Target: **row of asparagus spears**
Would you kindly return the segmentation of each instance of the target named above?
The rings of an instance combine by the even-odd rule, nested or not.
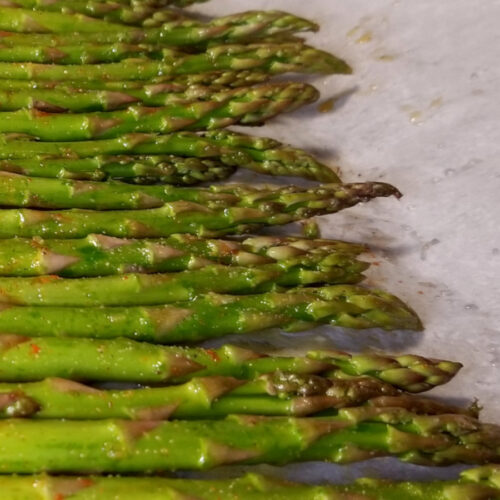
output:
[[[366,479],[348,486],[305,486],[252,475],[219,481],[130,477],[73,476],[82,473],[150,474],[184,469],[203,470],[225,464],[281,464],[311,460],[346,463],[387,455],[417,464],[484,463],[500,461],[500,429],[479,421],[477,404],[463,409],[419,394],[450,381],[462,367],[459,363],[413,355],[352,354],[321,349],[300,356],[268,355],[228,344],[216,349],[177,345],[274,328],[300,332],[322,324],[355,329],[422,330],[417,314],[394,295],[359,285],[369,264],[359,258],[367,249],[363,245],[316,238],[235,235],[333,213],[376,198],[401,195],[392,185],[377,182],[342,184],[336,172],[308,153],[271,139],[222,130],[232,124],[257,125],[318,100],[318,91],[307,83],[269,82],[273,76],[289,73],[349,74],[352,70],[344,60],[305,44],[299,34],[319,29],[315,23],[283,12],[250,11],[203,22],[182,9],[196,0],[0,0],[0,206],[0,350],[0,474],[0,496],[6,500],[235,498],[427,499],[498,498],[500,487],[496,466],[466,471],[457,481],[399,484]],[[285,175],[325,183],[314,188],[235,185],[185,187],[228,178],[239,168],[271,176]]]
[[[218,500],[222,498],[229,500],[278,500],[282,499],[299,500],[402,500],[462,500],[466,499],[487,500],[494,500],[499,497],[500,471],[498,466],[485,466],[462,472],[457,480],[421,483],[409,482],[394,482],[363,478],[349,485],[310,486],[264,477],[253,473],[237,479],[221,480],[208,480],[126,477],[122,478],[110,477],[52,477],[45,475],[22,477],[0,477],[0,487],[7,497],[16,500],[42,500],[64,498],[75,500],[94,500],[106,498],[118,498],[122,500],[175,500],[186,498],[197,500]]]

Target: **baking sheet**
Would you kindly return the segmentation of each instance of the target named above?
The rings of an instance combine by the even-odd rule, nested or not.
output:
[[[500,2],[495,0],[472,2],[464,0],[420,0],[416,2],[400,0],[278,0],[272,1],[215,0],[194,10],[215,16],[247,9],[270,8],[288,10],[319,21],[324,29],[310,41],[347,59],[356,70],[353,76],[320,77],[313,80],[322,92],[322,101],[335,98],[334,111],[320,114],[316,105],[251,132],[260,135],[269,135],[315,152],[331,165],[341,165],[344,181],[381,180],[395,184],[405,195],[401,201],[384,199],[320,220],[324,236],[369,243],[374,249],[376,264],[369,274],[369,282],[398,294],[417,310],[426,325],[425,333],[346,332],[320,329],[308,334],[267,333],[250,338],[232,340],[266,347],[307,348],[329,345],[352,350],[383,349],[394,352],[408,352],[463,361],[465,367],[452,383],[431,393],[463,404],[477,398],[484,407],[483,419],[499,423],[500,305],[500,272],[499,201],[500,185],[498,120],[500,115],[500,67],[498,63]],[[366,474],[398,478],[426,479],[453,476],[460,467],[437,469],[406,465],[390,459],[379,459],[348,467],[313,464],[263,470],[294,479],[313,480],[347,480]],[[234,474],[238,469],[230,468],[221,472]]]

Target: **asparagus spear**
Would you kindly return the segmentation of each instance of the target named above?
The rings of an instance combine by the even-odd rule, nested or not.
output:
[[[21,109],[17,111],[0,113],[0,132],[20,132],[37,136],[40,140],[55,141],[77,141],[91,139],[118,137],[128,133],[167,133],[179,130],[206,130],[224,128],[233,124],[251,125],[260,124],[277,115],[297,108],[315,101],[319,94],[315,88],[306,84],[294,83],[292,84],[274,84],[251,88],[237,89],[218,93],[209,100],[193,100],[186,102],[171,102],[162,107],[131,106],[126,109],[106,112],[80,113],[47,113],[34,109]],[[101,94],[98,99],[118,100],[123,103],[130,99],[123,95],[105,95]],[[83,107],[90,107],[83,95]],[[44,106],[53,110],[52,103],[48,102]],[[28,103],[37,96],[27,96]],[[55,104],[57,110],[68,109]],[[77,102],[81,95],[75,94],[74,98]],[[77,107],[72,111],[80,111]]]
[[[73,278],[122,274],[134,270],[138,272],[174,272],[197,269],[213,263],[251,267],[274,264],[287,268],[294,266],[305,271],[322,269],[349,264],[354,275],[360,272],[369,265],[355,262],[355,257],[364,250],[363,246],[328,240],[308,240],[292,238],[277,238],[255,237],[241,241],[208,240],[185,235],[177,235],[161,240],[131,240],[112,238],[99,235],[91,235],[81,240],[50,240],[18,238],[0,241],[0,276],[37,276],[52,274]]]
[[[457,480],[422,482],[395,482],[364,478],[347,485],[308,485],[269,478],[252,473],[238,478],[217,480],[179,479],[171,479],[155,477],[102,477],[96,476],[76,477],[72,476],[58,477],[45,475],[25,476],[0,476],[0,488],[6,498],[18,500],[52,500],[62,496],[70,500],[90,500],[112,498],[123,500],[172,500],[182,498],[189,498],[195,500],[282,500],[316,500],[320,499],[339,500],[466,500],[492,500],[500,497],[500,468],[497,464],[464,471]],[[48,497],[44,494],[49,490],[53,496]]]
[[[316,460],[338,463],[349,463],[379,456],[394,456],[405,462],[431,465],[443,465],[457,463],[488,463],[500,459],[500,428],[490,424],[481,424],[476,419],[462,415],[447,414],[432,416],[421,416],[400,408],[357,407],[339,410],[337,416],[304,418],[240,416],[229,416],[222,420],[128,422],[123,420],[77,421],[13,419],[0,421],[0,470],[4,473],[32,473],[49,472],[60,473],[83,472],[126,473],[172,471],[181,469],[204,470],[227,464],[280,464]]]
[[[134,3],[130,5],[122,4],[111,1],[106,2],[91,0],[72,0],[70,4],[64,0],[56,0],[52,1],[40,0],[0,0],[0,6],[5,7],[30,9],[53,12],[58,12],[66,14],[77,13],[96,18],[100,18],[107,21],[129,25],[134,25],[157,26],[167,22],[175,21],[184,18],[182,14],[174,10],[160,10],[156,7],[147,3]]]
[[[159,346],[125,339],[105,340],[28,337],[12,335],[0,335],[0,379],[9,382],[26,382],[58,377],[76,380],[113,381],[152,384],[169,382],[178,383],[189,380],[194,377],[227,376],[246,380],[255,378],[259,375],[278,371],[299,374],[325,374],[328,378],[337,379],[365,376],[375,378],[410,392],[422,392],[446,383],[455,376],[462,366],[458,363],[425,358],[412,355],[403,355],[394,357],[363,354],[350,354],[332,350],[310,353],[301,357],[271,357],[241,348],[227,345],[215,350],[172,346]]]
[[[176,185],[193,185],[205,182],[212,182],[226,179],[234,173],[235,168],[214,160],[162,155],[154,156],[138,156],[134,157],[120,156],[110,156],[78,159],[58,158],[41,158],[6,160],[0,160],[0,171],[16,173],[29,176],[48,178],[56,178],[99,181],[114,179],[134,184],[155,184],[160,183]]]
[[[194,342],[231,334],[245,334],[273,327],[294,331],[306,330],[319,324],[330,324],[336,326],[360,329],[369,328],[420,330],[421,324],[416,314],[394,296],[380,291],[369,290],[354,286],[339,285],[321,288],[293,289],[287,292],[272,292],[242,297],[209,294],[192,300],[158,307],[73,307],[63,306],[41,307],[11,306],[0,311],[0,331],[29,336],[34,331],[38,336],[83,337],[110,339],[123,337],[163,344]],[[65,305],[70,299],[60,299]]]
[[[326,52],[297,43],[283,44],[225,45],[212,47],[199,54],[186,54],[164,49],[162,61],[150,60],[127,60],[115,63],[103,64],[65,65],[27,63],[23,64],[4,62],[0,64],[0,78],[20,80],[62,81],[99,80],[134,80],[145,81],[164,76],[182,76],[187,74],[220,71],[254,70],[268,72],[271,76],[291,72],[331,74],[340,73],[350,73],[351,69],[345,62]],[[17,46],[17,37],[10,36],[1,44]],[[77,35],[72,34],[73,43],[78,44]]]
[[[54,89],[24,89],[0,91],[0,111],[13,111],[25,109],[37,109],[48,112],[68,112],[112,111],[125,108],[137,103],[145,106],[156,107],[170,106],[172,110],[179,109],[179,106],[189,107],[197,102],[213,102],[221,106],[231,100],[241,99],[231,106],[241,106],[250,99],[252,107],[247,114],[252,122],[258,119],[258,113],[263,109],[262,119],[267,118],[269,112],[276,111],[280,103],[283,107],[279,112],[292,111],[317,98],[319,92],[309,84],[293,83],[276,83],[238,89],[221,89],[217,87],[195,85],[187,88],[183,87],[179,88],[169,83],[148,85],[139,89],[126,91],[84,90],[67,87],[58,87]],[[239,117],[243,110],[237,110]],[[186,111],[182,116],[186,118]]]
[[[0,160],[0,171],[16,173],[35,177],[101,181],[113,179],[135,184],[153,184],[162,183],[176,185],[193,185],[205,182],[211,182],[226,179],[234,173],[235,168],[214,160],[162,155],[154,156],[138,156],[134,157],[120,156],[110,156],[78,159],[58,158],[43,158]]]
[[[362,405],[378,408],[395,407],[405,408],[420,414],[469,414],[466,410],[435,401],[403,394],[392,386],[370,377],[344,379],[329,379],[314,375],[298,375],[294,373],[274,372],[246,382],[232,377],[215,377],[195,378],[181,385],[164,387],[121,390],[101,390],[64,379],[49,379],[39,382],[19,384],[0,384],[0,418],[19,418],[89,420],[100,420],[108,418],[117,418],[129,420],[204,419],[216,419],[233,414],[276,416],[309,416],[326,410],[333,415],[340,408]]]
[[[197,295],[211,293],[253,294],[279,287],[288,287],[321,283],[331,284],[336,283],[357,282],[362,279],[361,272],[368,266],[349,255],[336,255],[330,258],[319,255],[306,257],[257,266],[228,266],[210,263],[200,268],[171,273],[155,274],[133,273],[100,277],[67,279],[56,276],[26,277],[0,277],[0,303],[16,305],[34,305],[76,307],[153,305],[194,300]],[[353,315],[366,313],[366,318],[344,319],[348,326],[384,326],[388,329],[407,328],[418,328],[420,324],[411,310],[391,295],[364,293],[364,289],[341,288],[333,292],[333,296],[340,295],[340,304],[352,293],[362,305],[361,309],[353,307]],[[395,310],[386,310],[391,305]]]
[[[112,35],[114,41],[136,41],[175,45],[192,44],[215,40],[223,40],[229,42],[240,40],[253,40],[273,35],[312,31],[318,31],[318,25],[307,20],[282,11],[249,11],[218,18],[203,24],[192,19],[182,18],[176,21],[167,18],[167,23],[157,28],[137,28],[90,17],[76,13],[51,12],[0,6],[0,30],[21,33],[32,33],[79,34],[92,36],[92,33]]]
[[[380,196],[401,196],[393,186],[381,183],[366,183],[364,184],[327,185],[311,190],[302,190],[282,188],[279,202],[270,203],[264,200],[259,205],[257,198],[254,207],[230,207],[219,209],[211,209],[206,206],[186,201],[166,203],[163,207],[143,210],[93,211],[75,209],[59,211],[41,211],[26,209],[6,209],[0,211],[0,238],[40,236],[50,238],[81,238],[93,233],[98,233],[117,237],[148,238],[163,237],[178,233],[196,234],[205,237],[242,233],[259,227],[285,224],[317,215],[333,213]],[[258,198],[260,191],[256,190],[254,195]]]
[[[214,185],[206,188],[194,187],[177,187],[169,185],[139,186],[117,181],[99,182],[62,179],[50,179],[38,177],[28,177],[7,172],[0,172],[0,205],[14,207],[49,208],[53,209],[78,208],[93,210],[133,210],[159,208],[166,204],[184,202],[194,203],[212,210],[222,209],[228,207],[243,207],[261,210],[267,205],[286,212],[296,203],[327,200],[340,195],[335,193],[341,185],[332,184],[310,189],[306,189],[295,186],[280,187],[272,186],[252,186],[240,184]],[[351,195],[357,191],[355,185],[347,185],[345,192]],[[392,186],[386,184],[384,189],[380,185],[375,188],[382,192],[394,190]]]
[[[230,87],[234,88],[267,82],[271,77],[270,73],[248,70],[239,71],[227,71],[199,73],[174,76],[162,76],[152,79],[147,82],[130,80],[93,80],[65,81],[63,85],[60,81],[41,81],[0,79],[0,90],[12,91],[44,89],[50,90],[56,88],[119,91],[142,90],[154,94],[159,87],[161,90],[182,91],[193,86],[200,85],[222,88]]]
[[[7,135],[0,136],[0,159],[26,159],[33,160],[35,156],[75,159],[88,158],[104,155],[119,155],[123,154],[140,155],[173,155],[213,159],[232,167],[238,166],[269,175],[285,175],[302,177],[323,182],[339,182],[338,176],[327,166],[320,163],[313,157],[302,150],[288,147],[277,141],[267,138],[243,135],[225,130],[204,132],[200,135],[188,132],[179,132],[162,136],[150,134],[130,134],[114,139],[94,141],[50,143],[14,138]]]
[[[56,63],[62,65],[108,63],[119,62],[127,59],[134,58],[146,60],[149,59],[162,59],[162,51],[156,47],[152,46],[148,46],[118,43],[110,44],[87,43],[79,45],[66,45],[58,47],[45,47],[25,45],[18,45],[10,47],[4,47],[0,46],[0,62],[29,63],[41,63],[45,64]]]

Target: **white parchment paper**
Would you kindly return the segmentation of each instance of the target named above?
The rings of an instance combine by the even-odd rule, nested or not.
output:
[[[356,70],[353,76],[320,77],[312,81],[322,90],[322,101],[336,97],[334,112],[319,113],[316,105],[250,133],[271,136],[315,152],[326,161],[341,166],[344,181],[381,180],[395,184],[405,195],[402,200],[380,200],[321,220],[325,236],[365,242],[373,246],[377,265],[369,272],[369,282],[398,294],[416,309],[427,326],[423,334],[319,330],[306,334],[264,334],[248,340],[270,346],[302,348],[330,345],[352,350],[379,349],[395,352],[407,352],[459,360],[466,365],[454,382],[431,393],[462,403],[478,398],[484,409],[482,419],[500,423],[500,304],[500,201],[500,137],[498,123],[500,115],[500,29],[500,1],[494,0],[469,1],[465,0],[273,0],[215,0],[194,10],[212,15],[262,8],[288,10],[319,21],[323,30],[310,41],[347,59]],[[380,459],[347,467],[316,464],[269,469],[285,477],[313,481],[348,480],[363,474],[400,478],[427,479],[437,477],[453,477],[458,468],[435,469],[405,465],[390,459]]]

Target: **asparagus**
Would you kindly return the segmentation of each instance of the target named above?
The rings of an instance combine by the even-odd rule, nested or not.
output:
[[[320,163],[313,157],[302,150],[286,147],[281,143],[272,139],[240,134],[223,130],[204,132],[199,135],[188,132],[179,132],[162,136],[150,134],[130,134],[114,139],[94,141],[50,143],[28,140],[24,137],[14,139],[8,135],[0,136],[0,159],[24,159],[33,160],[35,156],[75,159],[88,158],[105,155],[175,155],[217,160],[225,165],[233,167],[238,166],[269,175],[285,175],[302,177],[323,182],[339,182],[338,176],[327,166]]]
[[[85,307],[51,306],[43,307],[11,306],[0,311],[0,331],[29,336],[33,332],[42,337],[60,337],[113,339],[122,337],[164,344],[196,342],[231,334],[245,334],[269,328],[280,328],[290,331],[300,331],[322,324],[359,329],[372,328],[421,330],[421,324],[416,314],[394,296],[380,291],[346,285],[294,290],[286,292],[271,292],[243,297],[227,296],[212,293],[189,301],[154,307]],[[62,298],[64,305],[71,300]]]
[[[76,307],[154,305],[195,300],[198,295],[213,292],[218,293],[253,294],[276,288],[323,283],[327,284],[357,282],[362,279],[361,273],[368,266],[349,255],[336,255],[329,257],[311,255],[307,258],[292,259],[258,266],[228,266],[210,263],[202,267],[179,272],[156,274],[132,273],[99,277],[66,279],[54,275],[37,277],[0,277],[0,303],[16,305]],[[349,326],[380,326],[389,329],[405,328],[412,329],[419,328],[420,324],[410,309],[391,295],[366,293],[363,288],[332,289],[332,296],[339,296],[340,306],[353,294],[354,306],[358,300],[362,307],[344,307],[347,314],[351,308],[355,317],[343,320]]]
[[[229,416],[222,420],[196,420],[131,422],[123,420],[80,421],[11,419],[0,421],[0,470],[4,473],[32,473],[47,472],[62,473],[83,472],[126,473],[172,471],[183,469],[204,470],[227,464],[280,464],[316,460],[338,463],[349,463],[379,456],[394,456],[405,462],[432,465],[443,465],[457,463],[488,463],[500,459],[500,428],[491,424],[481,424],[475,419],[464,415],[446,414],[431,416],[421,416],[401,408],[362,407],[339,409],[336,416],[303,418],[283,417]]]
[[[134,270],[141,273],[170,272],[198,269],[213,263],[252,267],[275,264],[286,267],[297,266],[297,268],[316,270],[345,264],[354,265],[351,271],[355,274],[361,272],[368,264],[357,263],[354,258],[366,249],[360,245],[328,240],[309,240],[293,238],[254,237],[241,241],[208,240],[185,235],[177,235],[161,240],[131,240],[112,238],[99,235],[91,235],[79,240],[8,239],[0,241],[0,276],[38,276],[50,274],[73,278],[122,274]]]
[[[234,173],[235,168],[217,161],[207,159],[187,158],[165,155],[139,156],[134,157],[120,156],[111,156],[77,159],[59,158],[51,159],[41,158],[6,160],[0,160],[0,172],[8,172],[37,177],[100,181],[114,179],[135,184],[154,184],[161,183],[177,185],[193,185],[205,182],[211,182],[226,179]]]
[[[151,79],[147,83],[143,81],[123,80],[95,80],[65,81],[64,85],[58,81],[40,81],[0,79],[0,89],[7,91],[33,90],[40,89],[50,90],[56,88],[76,89],[120,91],[143,90],[154,94],[159,87],[161,90],[182,91],[193,86],[201,85],[222,88],[230,87],[234,88],[267,82],[271,77],[270,73],[248,70],[240,71],[211,72],[173,76],[163,76]]]
[[[56,158],[40,158],[9,160],[0,160],[0,171],[36,177],[100,181],[113,179],[134,184],[155,184],[160,183],[176,185],[193,185],[205,182],[212,182],[226,179],[234,173],[235,168],[214,160],[162,155],[154,156],[138,156],[134,157],[120,156],[110,156],[78,159]]]
[[[278,371],[300,374],[317,374],[336,366],[332,362],[303,357],[270,357],[234,346],[225,346],[216,350],[208,349],[171,346],[160,346],[123,339],[104,341],[85,339],[32,338],[12,335],[0,335],[0,380],[8,382],[21,382],[38,381],[47,378],[56,377],[77,380],[110,381],[150,384],[187,381],[193,377],[228,376],[244,380],[253,379],[262,374]]]
[[[96,476],[76,477],[72,476],[62,477],[49,476],[44,474],[32,476],[0,476],[0,489],[4,494],[5,498],[19,500],[47,500],[46,491],[52,492],[54,500],[60,497],[78,500],[90,500],[110,498],[118,498],[122,500],[172,500],[182,498],[201,500],[270,500],[316,500],[320,499],[339,500],[394,500],[398,499],[413,500],[435,500],[494,499],[500,497],[500,468],[497,464],[464,471],[457,480],[424,482],[395,482],[364,478],[347,485],[310,485],[288,482],[252,473],[238,478],[213,480],[183,479],[171,479],[156,477],[102,477]]]
[[[298,83],[286,84],[277,83],[258,87],[231,90],[218,93],[209,100],[193,100],[185,102],[173,102],[161,107],[130,106],[126,109],[106,112],[80,113],[47,113],[34,109],[20,109],[16,111],[0,113],[0,132],[20,132],[37,136],[40,140],[55,141],[77,141],[91,139],[118,137],[128,133],[167,133],[179,130],[206,130],[224,128],[233,124],[251,125],[260,124],[277,115],[297,108],[315,101],[318,97],[318,91],[310,85]],[[129,98],[123,95],[105,95],[101,93],[97,97],[101,100],[110,100],[112,108],[115,100],[126,103]],[[59,106],[56,99],[54,104],[58,111],[69,108]],[[26,95],[28,105],[36,96]],[[42,105],[53,110],[51,101]],[[83,107],[90,107],[83,95]],[[74,98],[77,102],[81,95],[75,94]],[[14,105],[22,105],[20,101]]]
[[[145,106],[156,107],[170,106],[173,111],[181,106],[189,107],[200,102],[212,102],[221,106],[234,99],[242,99],[231,106],[241,106],[251,99],[252,109],[246,114],[252,123],[258,119],[259,113],[263,109],[262,119],[267,118],[269,113],[277,111],[280,103],[282,108],[279,112],[292,111],[318,98],[318,91],[310,85],[298,83],[276,83],[238,89],[221,89],[217,87],[195,85],[187,88],[178,88],[174,85],[168,83],[148,85],[136,90],[132,89],[127,91],[87,90],[76,89],[69,87],[58,87],[54,89],[24,89],[0,91],[0,111],[15,111],[27,108],[56,113],[69,111],[74,112],[107,111],[119,110],[137,103]],[[237,110],[239,117],[244,110]],[[187,118],[185,112],[182,118]]]
[[[310,189],[306,189],[295,186],[280,187],[272,186],[252,186],[241,184],[216,185],[205,188],[195,187],[177,187],[169,185],[138,186],[118,181],[99,182],[62,179],[50,179],[38,177],[28,177],[7,172],[0,172],[0,205],[7,207],[49,208],[53,209],[80,208],[92,210],[134,210],[159,208],[167,204],[183,202],[196,204],[211,210],[217,210],[229,207],[243,207],[261,210],[267,205],[288,212],[294,203],[300,203],[327,200],[340,195],[341,185],[332,184]],[[391,185],[379,185],[374,187],[383,193],[395,190]],[[346,185],[345,193],[352,196],[360,186]]]
[[[41,63],[45,64],[56,63],[61,65],[82,64],[110,63],[117,62],[132,58],[143,59],[162,59],[162,52],[157,47],[118,43],[108,44],[87,43],[79,45],[66,45],[58,47],[45,47],[25,45],[18,45],[11,47],[4,47],[0,46],[0,62],[29,63]]]
[[[392,386],[373,378],[329,379],[314,375],[298,375],[294,373],[274,372],[246,382],[232,377],[215,377],[195,378],[181,385],[163,387],[120,390],[102,390],[64,379],[49,379],[39,382],[19,384],[0,384],[0,418],[18,418],[92,420],[115,418],[130,420],[203,419],[217,419],[233,414],[276,416],[306,416],[325,411],[335,415],[338,409],[359,405],[380,408],[394,407],[405,408],[420,414],[436,414],[451,413],[468,415],[469,411],[431,400],[403,394]]]
[[[182,76],[187,74],[220,71],[237,71],[241,70],[262,71],[275,75],[290,72],[331,74],[340,73],[349,74],[351,70],[347,63],[326,52],[296,43],[287,44],[269,44],[227,45],[211,47],[201,54],[186,54],[164,49],[162,61],[150,60],[127,60],[115,63],[101,64],[65,65],[26,63],[22,64],[5,62],[0,63],[0,78],[20,80],[62,81],[101,80],[122,80],[145,81],[164,76]],[[3,45],[17,46],[17,37],[11,36],[1,41]],[[77,34],[71,34],[72,43],[78,43]],[[62,45],[58,40],[57,45]]]
[[[318,25],[307,20],[285,12],[275,11],[250,11],[223,17],[204,23],[185,18],[168,22],[157,28],[137,28],[90,17],[81,14],[37,11],[26,9],[0,6],[0,30],[19,33],[66,34],[70,40],[73,34],[79,34],[82,38],[102,43],[109,39],[115,42],[127,42],[158,43],[168,45],[187,45],[216,40],[231,42],[242,40],[253,40],[273,35],[319,30]],[[96,39],[91,35],[98,34]]]
[[[63,0],[48,1],[44,0],[0,0],[0,6],[5,7],[30,9],[53,12],[58,12],[66,14],[73,13],[78,13],[112,22],[134,25],[157,26],[167,22],[179,20],[184,16],[180,13],[173,10],[159,10],[153,5],[138,3],[129,5],[112,2],[106,2],[91,0],[73,0],[69,3]]]
[[[57,377],[76,380],[115,381],[148,384],[184,382],[194,377],[227,376],[246,380],[255,378],[259,375],[278,371],[299,374],[323,374],[329,378],[338,379],[367,376],[386,382],[398,388],[412,392],[422,392],[446,383],[455,376],[462,366],[458,362],[430,359],[412,355],[403,355],[394,357],[363,354],[350,354],[332,350],[309,353],[301,357],[271,357],[227,344],[217,350],[171,346],[159,346],[125,339],[105,340],[30,337],[0,334],[0,379],[7,382],[20,382],[39,381],[46,378]]]
[[[255,190],[255,205],[251,207],[228,207],[220,209],[211,209],[206,206],[186,201],[170,202],[159,208],[141,210],[101,211],[91,211],[79,209],[56,211],[21,209],[6,209],[0,211],[0,238],[25,237],[39,236],[49,238],[81,238],[93,233],[97,233],[118,237],[147,238],[164,237],[178,233],[194,234],[205,237],[218,236],[246,232],[259,227],[285,224],[317,215],[333,213],[380,196],[401,196],[393,186],[381,183],[366,183],[364,184],[326,185],[310,190],[301,190],[294,188],[282,188],[278,197],[271,203],[267,201],[258,202],[259,190]]]
[[[318,26],[314,23],[285,12],[275,11],[250,11],[219,18],[205,23],[184,19],[167,23],[157,28],[139,28],[117,24],[77,14],[70,14],[34,11],[18,8],[0,7],[0,30],[22,34],[26,36],[14,35],[7,43],[14,45],[21,44],[37,46],[52,46],[69,45],[65,42],[79,44],[83,42],[106,43],[145,43],[175,46],[195,45],[208,42],[235,43],[256,40],[270,36],[291,34],[318,30]]]

